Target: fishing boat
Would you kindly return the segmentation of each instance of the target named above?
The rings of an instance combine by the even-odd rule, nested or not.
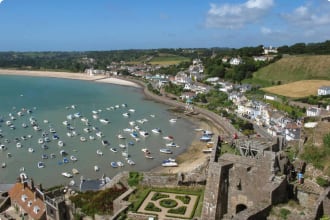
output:
[[[97,155],[102,156],[103,156],[103,153],[99,148],[96,152]]]
[[[67,172],[62,172],[61,175],[68,178],[72,178],[73,176],[71,173]]]
[[[172,154],[173,152],[169,149],[165,148],[161,148],[160,151],[162,153],[168,154]]]
[[[112,162],[110,163],[111,167],[116,168],[118,168],[118,166],[117,162]]]
[[[44,168],[45,167],[45,163],[41,161],[40,160],[37,164],[37,167],[40,168]]]
[[[76,157],[73,155],[71,155],[70,158],[70,160],[75,161],[73,162],[77,161],[77,157]]]
[[[110,148],[111,151],[115,153],[118,151],[116,148]]]
[[[94,171],[96,171],[96,172],[100,170],[100,169],[96,164],[94,167]]]
[[[110,122],[108,119],[104,118],[105,119],[101,118],[103,119],[99,119],[100,122],[104,124],[109,124]]]
[[[156,134],[160,134],[161,133],[161,129],[159,128],[156,128],[152,129],[152,132]]]

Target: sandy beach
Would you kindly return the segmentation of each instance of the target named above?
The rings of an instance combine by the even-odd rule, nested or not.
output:
[[[143,88],[144,84],[138,82],[134,80],[127,80],[120,78],[100,76],[90,76],[86,74],[82,73],[57,72],[45,71],[36,71],[16,70],[0,69],[0,75],[20,75],[24,76],[47,77],[60,78],[82,80],[90,80],[101,83],[106,83]],[[201,151],[206,148],[206,143],[200,142],[199,139],[200,135],[197,131],[195,138],[192,142],[191,146],[188,147],[187,150],[176,158],[179,164],[179,167],[158,167],[152,171],[159,172],[173,173],[184,172],[189,172],[197,168],[207,160],[210,154],[205,154]],[[196,126],[196,128],[200,128],[210,130],[214,132],[215,136],[222,133],[217,126],[209,120],[205,120],[202,115],[196,116],[190,116],[180,115],[187,119],[193,121]],[[161,99],[157,98],[157,102],[163,100],[164,103],[171,105],[171,103],[166,102],[167,98],[162,96]],[[152,96],[146,92],[146,87],[143,92],[150,98],[152,98]]]

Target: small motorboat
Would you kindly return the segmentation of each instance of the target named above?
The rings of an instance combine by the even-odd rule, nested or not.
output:
[[[64,146],[64,142],[60,140],[58,142],[58,146],[63,147]]]
[[[70,158],[70,160],[75,161],[73,162],[77,161],[77,157],[76,157],[73,155],[71,155]]]
[[[110,148],[111,151],[115,153],[118,151],[116,148]]]
[[[97,155],[102,156],[103,156],[103,153],[99,148],[96,152]]]
[[[172,154],[173,152],[169,149],[165,148],[161,148],[160,151],[162,153],[168,154]]]
[[[112,162],[110,163],[111,167],[116,168],[118,168],[118,166],[117,162]]]
[[[21,148],[22,146],[23,145],[19,142],[17,142],[16,145],[17,148]]]
[[[42,159],[48,159],[48,155],[44,154],[42,154]]]
[[[85,142],[86,140],[86,138],[82,136],[81,135],[80,140],[81,142]]]
[[[100,169],[96,164],[94,167],[94,171],[96,171],[96,172],[100,170]]]
[[[101,140],[102,145],[105,146],[109,145],[109,142],[106,140]]]
[[[169,142],[171,143],[166,143],[165,146],[168,147],[180,147],[178,145],[173,142]]]
[[[68,158],[64,157],[63,160],[64,165],[65,164],[70,162],[69,161]]]
[[[161,129],[159,128],[156,128],[152,129],[152,132],[156,134],[160,134],[161,133]]]
[[[103,119],[104,118],[98,120],[103,124],[108,124],[111,122],[107,119],[105,118]]]
[[[45,163],[41,161],[40,160],[37,164],[37,167],[40,168],[44,168],[45,167]]]
[[[4,161],[1,165],[2,168],[6,168],[6,166],[7,166],[5,162]]]
[[[168,140],[173,140],[175,138],[172,136],[164,136],[163,139]]]
[[[33,153],[34,151],[34,149],[30,147],[29,149],[28,147],[28,152]]]
[[[169,120],[170,123],[174,123],[177,122],[177,119],[173,118]]]
[[[124,163],[120,161],[117,161],[117,165],[120,167],[123,167],[124,165]]]
[[[68,178],[72,178],[73,176],[71,173],[67,172],[62,172],[61,175]]]
[[[135,165],[135,162],[133,160],[129,159],[128,158],[127,163],[130,165]]]

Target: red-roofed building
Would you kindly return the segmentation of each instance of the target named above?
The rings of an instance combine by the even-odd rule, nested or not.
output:
[[[9,196],[11,200],[11,205],[18,208],[18,211],[23,214],[27,214],[30,218],[38,220],[42,220],[44,219],[46,220],[46,207],[44,202],[43,199],[44,196],[41,190],[34,187],[34,184],[32,179],[31,181],[31,185],[29,186],[27,181],[17,182],[9,191]]]

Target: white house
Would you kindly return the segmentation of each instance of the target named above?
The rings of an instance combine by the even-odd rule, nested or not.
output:
[[[324,95],[329,95],[330,93],[330,86],[323,86],[318,89],[318,94],[319,96]]]
[[[316,117],[320,115],[321,113],[321,109],[319,108],[313,107],[311,107],[306,110],[306,115],[309,117]]]
[[[273,95],[269,95],[265,94],[264,97],[264,99],[268,100],[272,100],[273,101],[277,100],[277,96]]]
[[[185,72],[181,71],[179,72],[175,75],[174,82],[174,83],[178,84],[182,84],[191,83],[192,80],[191,79]]]
[[[230,59],[229,63],[232,65],[238,65],[242,63],[242,59],[238,57],[239,58],[234,58]]]
[[[264,53],[265,54],[273,53],[277,53],[277,51],[278,53],[277,48],[271,46],[269,47],[263,47]]]

